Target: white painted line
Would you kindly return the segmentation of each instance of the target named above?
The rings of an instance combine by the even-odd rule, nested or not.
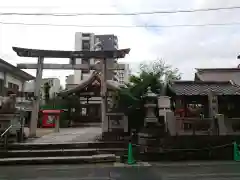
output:
[[[182,177],[186,178],[184,177],[189,178],[204,177],[216,177],[231,176],[239,176],[240,178],[240,173],[212,173],[206,174],[208,173],[204,174],[206,173],[202,174],[179,174],[171,175],[167,175],[168,178]]]
[[[130,165],[123,163],[116,162],[115,164],[114,162],[114,167],[148,167],[152,165],[147,162],[137,162],[136,164]]]

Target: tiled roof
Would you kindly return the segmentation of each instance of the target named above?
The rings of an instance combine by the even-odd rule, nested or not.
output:
[[[172,82],[168,84],[168,88],[177,95],[208,95],[208,93],[212,91],[219,95],[240,95],[240,90],[239,86],[234,85],[229,81],[222,82],[218,82],[214,81],[215,82],[209,81],[200,82],[192,81],[172,81]]]

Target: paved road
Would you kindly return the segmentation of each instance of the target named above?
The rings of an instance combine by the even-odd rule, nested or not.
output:
[[[58,179],[59,180],[103,180],[107,179],[124,180],[240,180],[240,163],[230,164],[219,164],[187,166],[184,162],[183,164],[175,166],[161,166],[155,165],[144,167],[121,167],[113,165],[65,165],[43,166],[36,166],[0,167],[0,179],[3,180],[7,179],[16,180],[31,180],[35,179],[54,180]]]
[[[60,131],[59,133],[55,133],[53,132],[36,139],[32,140],[31,139],[31,143],[59,143],[78,142],[83,142],[92,141],[98,136],[101,134],[101,128],[99,127],[84,127],[82,128],[66,128],[60,129]]]
[[[208,162],[201,163],[195,162],[197,163],[177,163],[163,164],[161,163],[160,165],[156,163],[151,166],[152,170],[164,179],[171,180],[224,180],[239,180],[240,178],[240,161],[239,163],[233,162],[212,162],[214,163]]]

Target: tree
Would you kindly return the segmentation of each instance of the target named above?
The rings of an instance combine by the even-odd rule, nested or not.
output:
[[[144,95],[146,92],[148,87],[151,87],[152,92],[159,94],[164,92],[164,84],[171,80],[181,80],[181,75],[178,69],[166,64],[163,60],[159,59],[148,63],[141,63],[139,68],[140,72],[136,75],[132,75],[129,80],[129,83],[127,84],[127,88],[121,89],[117,92],[117,99],[116,103],[119,109],[123,111],[128,114],[131,126],[135,128],[140,127],[143,122],[144,112]]]
[[[162,59],[157,59],[157,60],[147,63],[148,62],[142,63],[140,65],[140,77],[146,75],[150,74],[159,78],[159,80],[162,84],[164,81],[173,80],[180,80],[181,78],[181,73],[179,73],[179,69],[178,68],[174,68],[170,65],[166,64]]]
[[[165,83],[166,83],[170,80],[180,80],[181,78],[181,74],[180,74],[178,69],[166,64],[163,60],[159,59],[148,63],[141,63],[139,69],[140,67],[140,72],[136,75],[132,75],[129,80],[130,82],[128,85],[129,88],[136,93],[137,93],[136,96],[142,95],[144,94],[141,94],[145,92],[147,87],[150,86],[152,91],[156,93],[158,93],[162,92]]]

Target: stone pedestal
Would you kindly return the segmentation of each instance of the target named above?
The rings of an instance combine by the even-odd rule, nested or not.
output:
[[[216,117],[218,122],[219,134],[220,135],[227,135],[228,130],[225,124],[224,115],[222,114],[217,114]]]
[[[129,135],[128,130],[128,117],[123,114],[125,113],[107,113],[107,118],[108,116],[106,123],[107,121],[107,127],[109,128],[105,128],[105,130],[102,134],[102,140],[108,141],[123,140],[124,140],[127,135]]]
[[[165,124],[165,131],[166,133],[168,131],[167,126],[168,128],[167,122],[168,124],[167,118],[167,114],[168,112],[172,112],[171,110],[171,106],[170,97],[166,96],[159,96],[158,99],[158,103],[159,117],[163,119],[163,123]]]
[[[178,133],[176,118],[174,114],[174,112],[167,112],[166,115],[166,121],[167,133],[168,131],[171,136],[176,136]]]

